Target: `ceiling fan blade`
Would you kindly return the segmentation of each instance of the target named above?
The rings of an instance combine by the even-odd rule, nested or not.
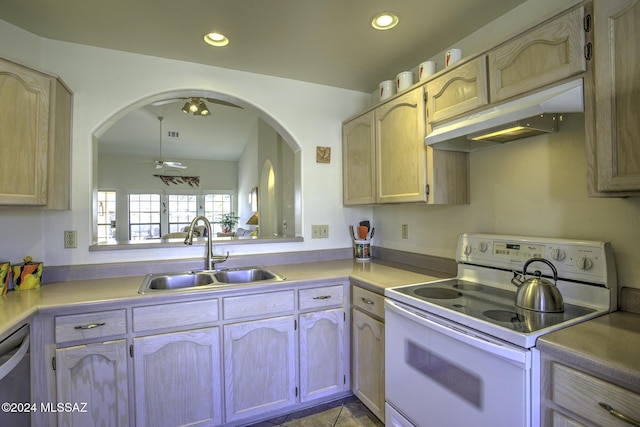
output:
[[[166,104],[173,103],[178,101],[188,99],[186,98],[172,98],[174,99],[169,99],[156,101],[151,103],[152,106],[161,106]]]
[[[211,98],[204,98],[206,101],[207,102],[224,106],[232,107],[237,108],[243,108],[239,106],[230,102],[225,101],[217,99]]]
[[[185,169],[188,167],[178,162],[164,162],[164,164],[168,167],[176,168],[181,169]]]

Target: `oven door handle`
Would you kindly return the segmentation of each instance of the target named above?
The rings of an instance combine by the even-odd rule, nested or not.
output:
[[[15,353],[5,362],[0,366],[0,381],[4,378],[20,363],[27,352],[29,348],[29,344],[30,338],[28,332],[23,338],[22,342]],[[8,350],[4,355],[9,354],[16,349]]]
[[[419,324],[451,338],[469,345],[520,366],[530,367],[531,362],[529,352],[514,346],[504,345],[494,341],[490,341],[453,325],[441,323],[431,316],[418,312],[389,300],[385,298],[385,308]]]

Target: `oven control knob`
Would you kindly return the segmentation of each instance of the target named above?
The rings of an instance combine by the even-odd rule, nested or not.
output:
[[[577,265],[579,269],[584,270],[588,270],[592,268],[593,264],[593,260],[587,257],[582,257],[578,259]]]
[[[552,259],[559,261],[561,261],[565,259],[566,253],[561,249],[554,249],[551,251],[551,255]]]
[[[472,247],[468,245],[465,245],[464,250],[464,254],[466,255],[470,255],[472,251]]]
[[[486,252],[488,248],[488,244],[487,243],[483,241],[484,242],[480,242],[479,247],[480,252],[484,253],[485,252]]]

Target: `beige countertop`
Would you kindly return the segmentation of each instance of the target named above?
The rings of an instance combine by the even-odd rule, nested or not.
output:
[[[604,316],[544,335],[537,340],[537,348],[543,352],[552,356],[575,368],[589,371],[621,386],[640,393],[640,314],[622,311],[617,311]]]
[[[209,297],[217,290],[174,292],[159,292],[151,294],[139,294],[138,290],[145,276],[121,277],[70,281],[45,284],[40,289],[25,291],[11,291],[0,298],[0,340],[34,316],[38,312],[66,307],[82,305],[83,307],[112,302],[132,302],[164,301],[168,299],[193,298],[195,294]],[[277,273],[285,276],[287,280],[279,284],[285,285],[297,282],[315,280],[324,280],[348,278],[373,291],[383,293],[384,289],[390,287],[436,280],[450,276],[436,271],[427,271],[423,274],[374,262],[356,262],[351,259],[341,260],[288,264],[269,266]],[[249,285],[257,287],[262,285]]]

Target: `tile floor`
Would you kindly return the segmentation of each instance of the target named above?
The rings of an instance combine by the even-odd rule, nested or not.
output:
[[[345,398],[310,408],[262,422],[254,424],[248,427],[274,427],[278,426],[295,427],[382,427],[385,425],[374,415],[354,396]]]

